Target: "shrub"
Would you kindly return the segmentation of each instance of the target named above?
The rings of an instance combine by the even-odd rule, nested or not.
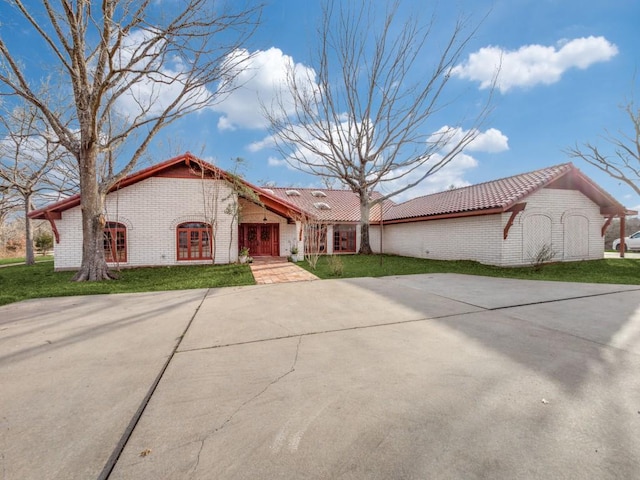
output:
[[[331,276],[341,276],[344,272],[344,264],[342,260],[339,256],[332,255],[332,256],[327,257],[327,262]]]
[[[53,248],[53,237],[50,233],[46,232],[41,232],[34,238],[35,247],[39,254],[44,255]]]
[[[532,256],[531,264],[535,271],[540,271],[544,263],[550,262],[556,255],[556,253],[549,244],[545,244],[540,247],[536,254]]]

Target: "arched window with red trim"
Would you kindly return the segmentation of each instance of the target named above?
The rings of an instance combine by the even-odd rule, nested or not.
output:
[[[126,225],[116,222],[106,222],[104,229],[103,242],[105,261],[111,263],[123,263],[127,262],[127,252]]]
[[[178,225],[177,230],[177,258],[179,261],[184,260],[206,260],[211,259],[212,253],[212,230],[209,224],[198,222],[188,222]]]

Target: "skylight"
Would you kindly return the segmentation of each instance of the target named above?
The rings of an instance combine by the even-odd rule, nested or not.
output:
[[[317,202],[313,204],[314,207],[319,210],[329,210],[331,209],[330,205],[324,202]]]
[[[326,193],[325,193],[322,191],[313,191],[312,190],[311,195],[315,197],[322,198],[327,197]]]
[[[299,191],[297,190],[293,190],[293,189],[291,190],[286,190],[286,195],[291,196],[299,196],[301,195]]]

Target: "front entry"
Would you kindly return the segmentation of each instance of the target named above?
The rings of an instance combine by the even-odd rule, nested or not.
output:
[[[279,224],[275,223],[253,223],[255,224],[246,223],[240,225],[239,232],[239,246],[241,250],[244,247],[249,248],[249,255],[253,257],[260,256],[280,256],[279,237]]]

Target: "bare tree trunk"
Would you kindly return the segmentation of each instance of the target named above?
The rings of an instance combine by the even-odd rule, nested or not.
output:
[[[361,214],[360,225],[361,238],[360,247],[358,253],[361,254],[372,254],[372,250],[370,245],[369,224],[370,218],[370,203],[367,194],[360,192],[360,210]]]
[[[24,204],[25,216],[25,246],[26,250],[25,261],[25,265],[34,265],[35,261],[33,235],[32,220],[28,215],[31,210],[31,194],[24,195],[25,206]]]
[[[82,192],[81,203],[83,238],[81,267],[72,280],[77,281],[97,281],[117,278],[114,274],[109,271],[104,254],[104,228],[106,221],[104,215],[104,196],[100,191],[96,181],[96,152],[87,149],[84,153],[87,157],[80,167],[80,187]]]

